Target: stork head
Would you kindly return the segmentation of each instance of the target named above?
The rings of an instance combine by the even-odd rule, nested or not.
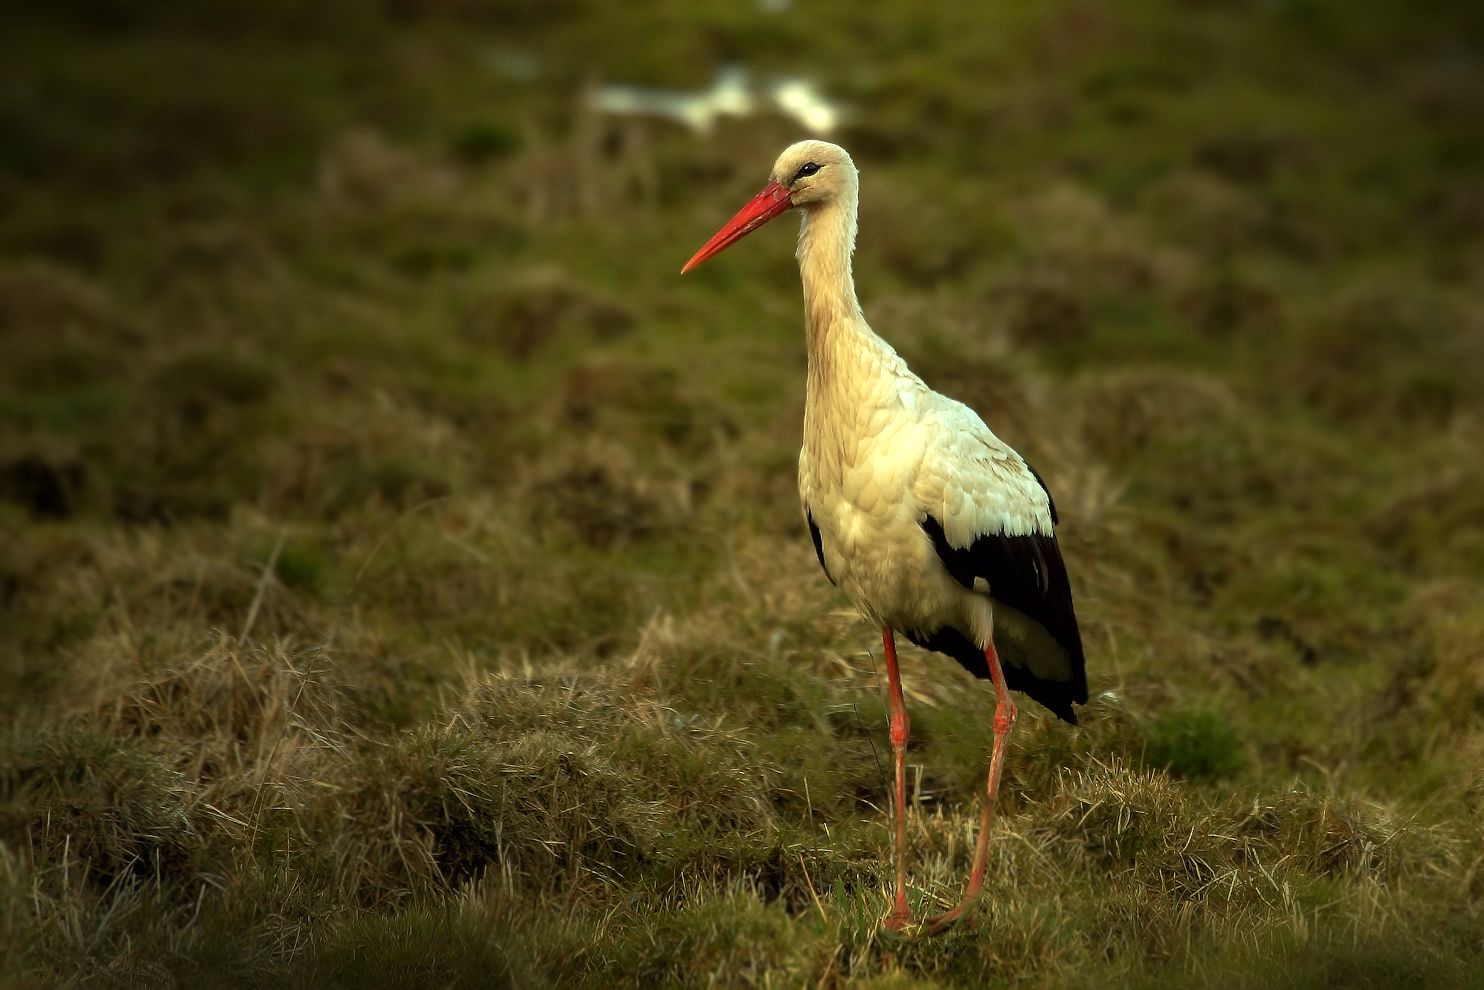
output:
[[[804,140],[786,148],[773,165],[767,184],[686,263],[681,272],[685,274],[789,209],[797,207],[812,211],[834,203],[854,203],[857,192],[857,171],[848,153],[839,146],[819,140]]]
[[[830,202],[853,197],[857,187],[857,171],[848,153],[840,146],[817,140],[804,140],[786,148],[776,161],[770,174],[770,181],[787,189],[792,206],[803,207],[819,206]]]

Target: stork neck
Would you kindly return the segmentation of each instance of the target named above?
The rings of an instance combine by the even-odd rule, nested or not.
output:
[[[852,201],[831,203],[806,210],[802,221],[797,252],[802,282],[811,372],[818,374],[827,364],[826,351],[836,334],[853,331],[864,324],[854,286],[851,261],[856,233],[856,207]]]

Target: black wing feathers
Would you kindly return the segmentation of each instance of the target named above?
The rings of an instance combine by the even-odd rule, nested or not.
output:
[[[1072,684],[1039,679],[1023,668],[1001,664],[1008,689],[1022,692],[1047,708],[1064,721],[1075,725],[1079,722],[1072,704],[1086,701],[1085,685],[1080,695]],[[989,679],[990,675],[985,655],[969,637],[953,627],[945,627],[929,635],[909,630],[903,634],[918,647],[944,654],[954,659],[974,676],[981,679]]]
[[[980,577],[988,583],[992,598],[1040,625],[1066,653],[1072,669],[1072,678],[1066,682],[1037,677],[1031,671],[1004,664],[1007,686],[1023,691],[1068,721],[1075,721],[1070,705],[1087,701],[1083,649],[1074,609],[1068,575],[1054,534],[1034,534],[1019,536],[980,533],[969,547],[950,546],[940,522],[930,515],[920,524],[952,578],[970,589]],[[942,630],[923,637],[930,642],[921,644],[954,657],[976,676],[988,677],[987,665],[976,647],[957,630]],[[952,632],[962,643],[948,641]],[[943,640],[943,647],[932,641]]]
[[[836,583],[828,568],[824,558],[821,533],[812,516],[812,512],[806,508],[806,519],[815,551],[820,565],[827,579],[832,585]]]

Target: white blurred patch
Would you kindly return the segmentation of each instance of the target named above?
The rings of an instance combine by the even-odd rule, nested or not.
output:
[[[776,82],[771,89],[771,96],[775,107],[784,114],[800,122],[812,133],[825,134],[832,132],[839,126],[841,114],[839,108],[826,99],[815,83],[807,79],[793,78]]]
[[[811,133],[828,134],[838,127],[844,115],[843,108],[829,100],[812,80],[794,76],[775,80],[759,90],[751,85],[746,70],[735,65],[721,69],[711,87],[703,90],[689,92],[611,83],[598,87],[591,96],[591,106],[600,113],[622,116],[645,116],[675,121],[698,133],[708,133],[722,117],[739,118],[767,112],[775,112],[794,120]]]

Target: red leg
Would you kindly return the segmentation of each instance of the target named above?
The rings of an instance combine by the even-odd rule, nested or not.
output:
[[[905,706],[898,666],[893,633],[890,627],[883,627],[883,638],[885,663],[889,679],[890,735],[894,758],[895,781],[894,796],[895,858],[895,895],[892,911],[884,923],[891,931],[899,931],[910,921],[910,912],[907,901],[905,880],[906,832],[905,781],[905,752],[910,730],[910,723]]]
[[[992,639],[985,649],[985,653],[996,695],[994,738],[986,791],[981,812],[981,819],[970,876],[963,897],[954,908],[924,922],[924,930],[929,934],[939,933],[954,923],[970,909],[982,889],[986,864],[988,844],[1008,740],[1018,713],[1005,685],[1003,672]]]

